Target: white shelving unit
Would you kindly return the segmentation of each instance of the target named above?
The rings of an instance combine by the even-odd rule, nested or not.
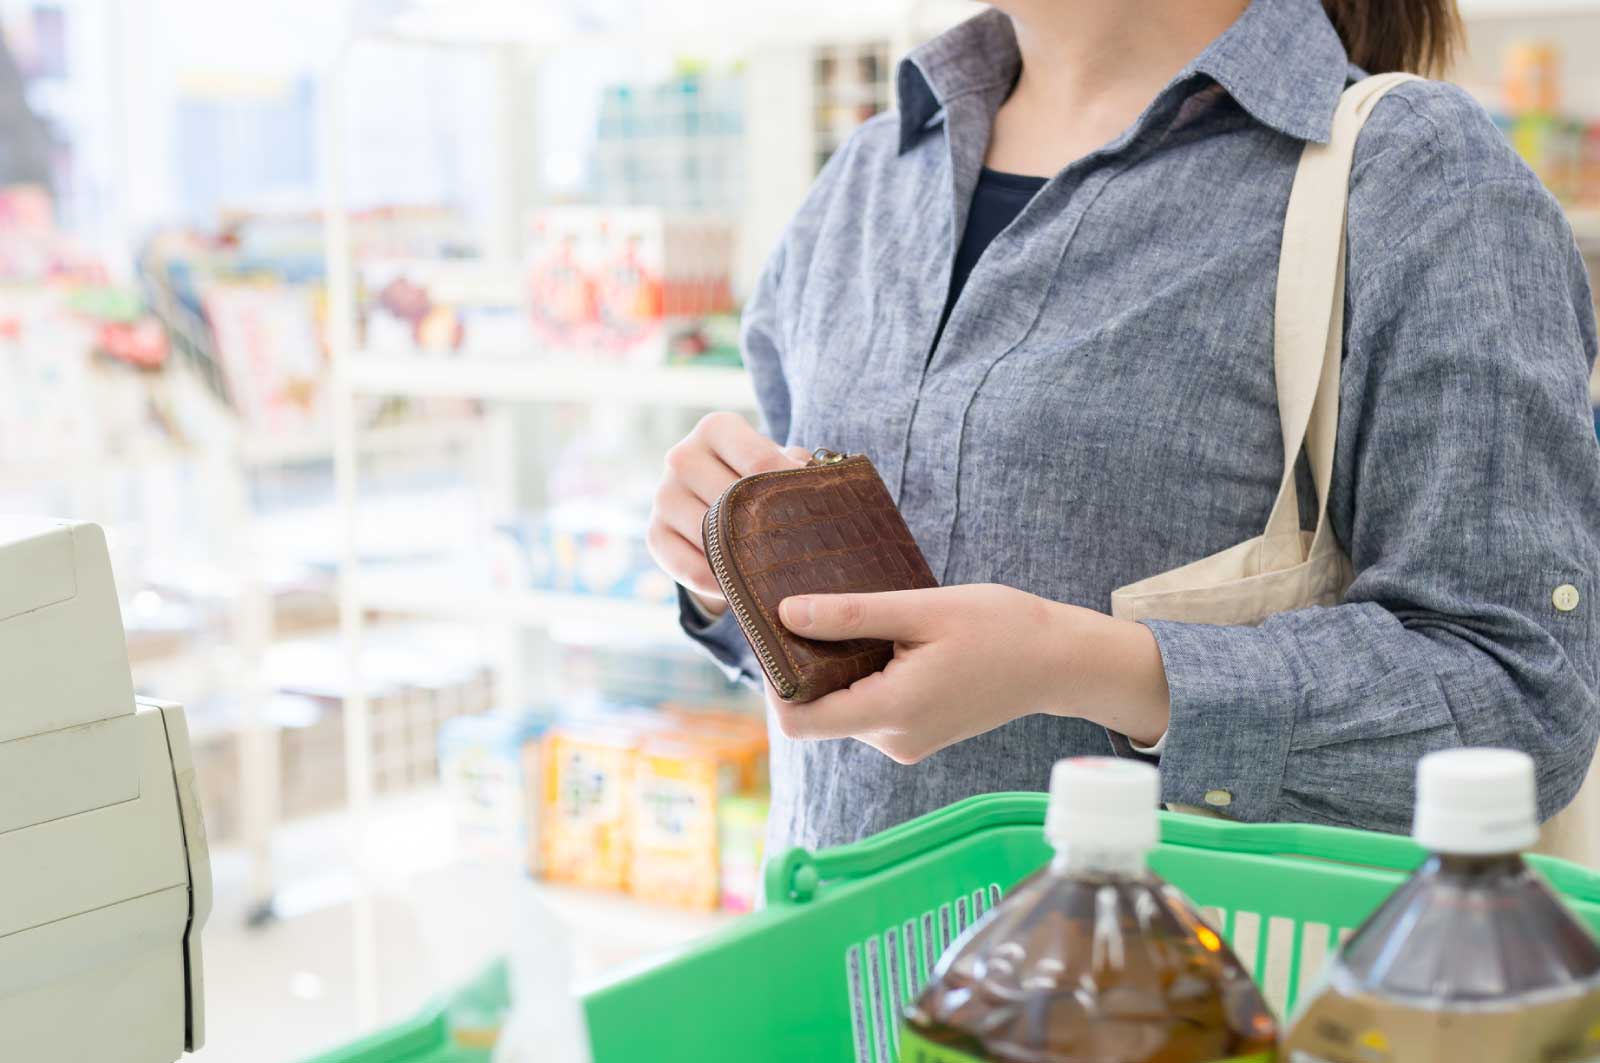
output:
[[[1593,207],[1583,208],[1569,208],[1565,211],[1577,242],[1587,253],[1592,254],[1600,250],[1600,208]]]
[[[371,713],[359,668],[369,614],[401,614],[453,621],[504,632],[506,674],[515,674],[519,628],[588,628],[648,636],[676,631],[676,609],[659,603],[497,588],[447,572],[362,567],[357,541],[356,515],[364,432],[355,415],[359,399],[375,396],[470,399],[485,403],[490,449],[501,452],[487,471],[489,504],[506,512],[515,496],[516,471],[506,402],[687,410],[755,410],[754,391],[743,369],[606,364],[587,354],[556,351],[499,351],[452,359],[363,350],[357,340],[355,264],[352,260],[343,131],[344,71],[352,45],[346,47],[322,91],[328,262],[329,336],[333,372],[334,446],[338,504],[341,513],[339,602],[340,626],[352,694],[344,703],[346,784],[354,830],[352,851],[361,852],[373,802]],[[533,124],[529,72],[538,53],[562,38],[477,24],[468,19],[438,32],[412,23],[377,35],[377,41],[479,48],[496,67],[502,84],[501,144],[491,146],[498,176],[484,229],[486,256],[509,263],[520,259],[514,242],[534,189],[533,152],[523,143]],[[563,907],[580,928],[624,927],[630,937],[676,943],[727,918],[689,915],[622,897],[594,897],[567,890]],[[358,866],[353,917],[357,1021],[365,1028],[379,1015],[376,934],[368,869]],[[611,41],[659,49],[685,46],[686,37]],[[883,20],[855,19],[855,30],[888,37]],[[698,39],[699,45],[730,40],[727,25],[718,25],[716,34]],[[497,5],[517,22],[520,5]],[[475,5],[450,5],[452,15]],[[608,40],[585,34],[586,43]]]
[[[678,630],[676,608],[649,602],[570,593],[466,587],[421,573],[372,576],[364,573],[360,576],[360,605],[364,611],[420,616],[464,623],[510,624],[528,627],[585,626],[608,626],[648,635],[669,636]]]
[[[1483,19],[1528,18],[1552,16],[1600,14],[1600,0],[1459,0],[1459,7],[1464,18],[1468,20]]]
[[[525,352],[496,358],[482,357],[451,359],[360,352],[351,354],[345,370],[350,394],[367,394],[559,402],[586,404],[604,402],[700,408],[754,409],[754,393],[747,375],[738,369],[679,366],[638,367],[597,363],[593,355],[579,352]]]

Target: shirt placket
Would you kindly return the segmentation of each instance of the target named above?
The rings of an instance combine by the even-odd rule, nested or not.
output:
[[[984,253],[957,303],[921,383],[918,400],[908,427],[902,505],[918,515],[919,541],[932,570],[943,580],[958,508],[960,466],[967,411],[990,370],[1030,333],[1054,285],[1045,282],[1025,291],[1008,291],[1004,297],[1014,300],[1023,299],[1004,334],[973,335],[973,305],[984,297],[990,256],[1019,254],[1024,238],[1061,249],[1058,257],[1045,268],[1058,269],[1090,203],[1115,174],[1116,167],[1104,165],[1082,178],[1064,173],[1039,193],[1046,201],[1031,205],[1051,212],[1051,223],[1042,228],[1022,218],[1002,232]]]
[[[902,509],[912,516],[919,542],[932,571],[945,580],[950,559],[950,546],[959,510],[961,462],[969,408],[992,369],[1028,336],[1068,267],[1067,255],[1085,216],[1107,184],[1156,145],[1176,114],[1180,96],[1174,93],[1157,105],[1122,139],[1075,162],[1049,181],[1017,219],[996,237],[976,265],[945,326],[944,332],[917,380],[917,398],[907,425],[898,496]],[[1026,289],[1011,288],[993,295],[1017,302],[1002,332],[976,333],[973,307],[986,296],[997,258],[1029,253],[1030,247],[1039,258],[1038,284]],[[1039,248],[1055,248],[1055,254],[1039,254]],[[970,174],[974,183],[982,155]]]

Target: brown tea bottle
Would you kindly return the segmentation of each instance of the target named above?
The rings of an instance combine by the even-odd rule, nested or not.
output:
[[[1274,1062],[1277,1025],[1247,972],[1185,897],[1146,868],[1146,857],[1158,842],[1159,779],[1155,769],[1142,763],[1106,758],[1075,758],[1055,764],[1045,831],[1056,855],[948,949],[927,988],[905,1012],[901,1041],[902,1063],[1203,1063]]]
[[[1302,999],[1286,1043],[1292,1063],[1461,1063],[1478,1059],[1498,1063],[1589,1063],[1600,1058],[1600,946],[1519,853],[1538,841],[1534,764],[1524,753],[1472,748],[1431,754],[1419,762],[1414,837],[1433,855],[1351,937],[1318,988]]]

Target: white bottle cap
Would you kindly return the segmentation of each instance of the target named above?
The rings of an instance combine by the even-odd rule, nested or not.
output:
[[[1045,830],[1047,841],[1059,850],[1072,848],[1142,854],[1154,848],[1160,839],[1157,811],[1160,795],[1159,773],[1153,766],[1137,761],[1104,757],[1079,757],[1060,760],[1053,767]]]
[[[1423,756],[1417,768],[1417,794],[1413,838],[1431,852],[1467,855],[1511,853],[1530,848],[1538,839],[1538,826],[1535,772],[1532,758],[1518,751],[1479,748],[1442,751]]]

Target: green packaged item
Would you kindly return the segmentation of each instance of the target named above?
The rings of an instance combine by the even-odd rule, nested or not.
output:
[[[745,912],[753,910],[759,902],[764,839],[770,807],[770,797],[764,795],[733,795],[723,798],[718,807],[718,856],[721,886],[721,906],[724,910]]]

